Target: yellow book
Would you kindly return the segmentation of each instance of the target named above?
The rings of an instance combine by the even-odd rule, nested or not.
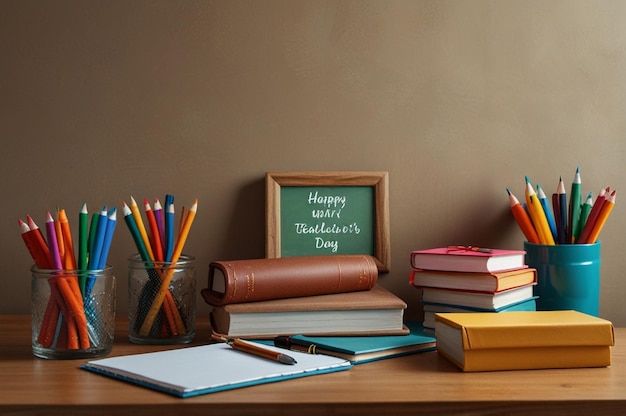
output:
[[[588,367],[605,367],[611,364],[611,348],[614,344],[614,335],[612,322],[575,311],[521,311],[502,313],[435,313],[435,334],[438,353],[452,362],[465,372],[507,370]]]

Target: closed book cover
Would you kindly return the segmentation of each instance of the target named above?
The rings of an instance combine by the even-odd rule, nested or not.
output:
[[[490,293],[497,292],[537,282],[537,274],[536,269],[526,267],[514,270],[490,273],[479,273],[457,272],[425,270],[413,270],[410,274],[410,283],[417,287],[428,287],[453,289],[482,292]]]
[[[81,366],[82,369],[184,398],[267,383],[351,369],[351,365],[349,361],[330,356],[306,354],[294,351],[289,353],[297,362],[293,365],[287,365],[233,349],[225,343],[219,343],[194,347],[190,347],[147,353],[113,357],[89,361]],[[279,351],[285,351],[265,344],[263,347]]]
[[[404,312],[407,306],[405,302],[378,284],[370,290],[363,291],[244,303],[230,304],[213,308],[211,315],[213,331],[220,335],[231,337],[240,337],[261,339],[281,335],[293,335],[297,334],[310,335],[397,335],[409,333],[403,322]]]
[[[476,308],[497,310],[521,301],[530,299],[534,297],[533,290],[535,283],[494,293],[486,293],[458,290],[438,288],[421,288],[422,292],[422,302],[447,305],[453,305]]]
[[[412,268],[417,269],[470,272],[481,272],[485,273],[516,269],[526,267],[525,262],[525,251],[516,250],[494,249],[481,249],[469,247],[455,246],[412,251],[410,255],[410,261]]]
[[[348,292],[369,290],[377,283],[378,269],[374,259],[367,255],[333,255],[331,256],[307,256],[255,259],[211,262],[209,266],[208,287],[200,291],[204,299],[209,305],[218,306],[229,304]]]
[[[437,351],[464,371],[484,371],[553,368],[594,367],[603,367],[611,365],[611,348],[614,344],[613,324],[609,321],[575,311],[537,311],[531,312],[487,313],[436,313],[435,331],[437,342]]]
[[[533,297],[498,309],[485,309],[459,306],[455,305],[447,305],[423,303],[423,311],[424,317],[423,322],[423,326],[428,329],[434,329],[435,325],[435,313],[463,313],[486,312],[500,312],[523,311],[536,311],[536,301],[537,297]]]
[[[294,335],[281,340],[275,340],[275,345],[285,347],[290,349],[334,356],[348,360],[353,364],[359,364],[422,352],[435,351],[435,338],[424,333],[423,326],[418,322],[410,322],[406,324],[410,331],[409,335],[385,336],[317,337],[301,335]]]

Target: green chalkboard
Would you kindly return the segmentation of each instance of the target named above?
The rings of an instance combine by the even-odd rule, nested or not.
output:
[[[302,255],[365,254],[375,255],[375,211],[374,188],[361,186],[295,186],[291,187],[282,187],[280,196],[282,257]]]
[[[366,254],[374,257],[381,272],[389,271],[390,258],[389,229],[388,172],[267,172],[266,177],[266,254],[267,258],[319,255],[356,254]]]

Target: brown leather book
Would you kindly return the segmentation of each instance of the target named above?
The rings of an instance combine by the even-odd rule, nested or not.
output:
[[[271,258],[212,262],[209,266],[208,287],[200,292],[207,303],[213,306],[297,297],[369,290],[377,283],[378,269],[374,259],[367,255],[337,255],[335,256],[306,256],[279,258]]]
[[[403,322],[406,303],[395,295],[379,285],[375,285],[371,290],[265,301],[231,304],[213,308],[211,315],[212,330],[216,335],[224,337],[268,338],[280,335],[292,335],[296,334],[321,336],[328,335],[344,336],[355,335],[402,335],[410,332]]]

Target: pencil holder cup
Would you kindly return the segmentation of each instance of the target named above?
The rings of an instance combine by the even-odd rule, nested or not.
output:
[[[134,255],[129,258],[129,273],[128,278],[129,338],[131,342],[142,344],[183,344],[191,342],[195,335],[196,303],[196,284],[195,261],[193,256],[181,255],[177,262],[152,262],[142,260],[139,255]]]
[[[574,310],[598,317],[599,311],[601,268],[601,242],[591,244],[570,244],[544,245],[525,242],[526,260],[527,266],[537,269],[537,284],[534,289],[537,297],[537,310]]]
[[[111,351],[114,339],[116,296],[115,277],[111,265],[101,270],[80,271],[62,270],[45,270],[32,266],[31,271],[31,301],[32,347],[33,354],[38,357],[48,359],[75,359],[96,357],[106,355]]]

